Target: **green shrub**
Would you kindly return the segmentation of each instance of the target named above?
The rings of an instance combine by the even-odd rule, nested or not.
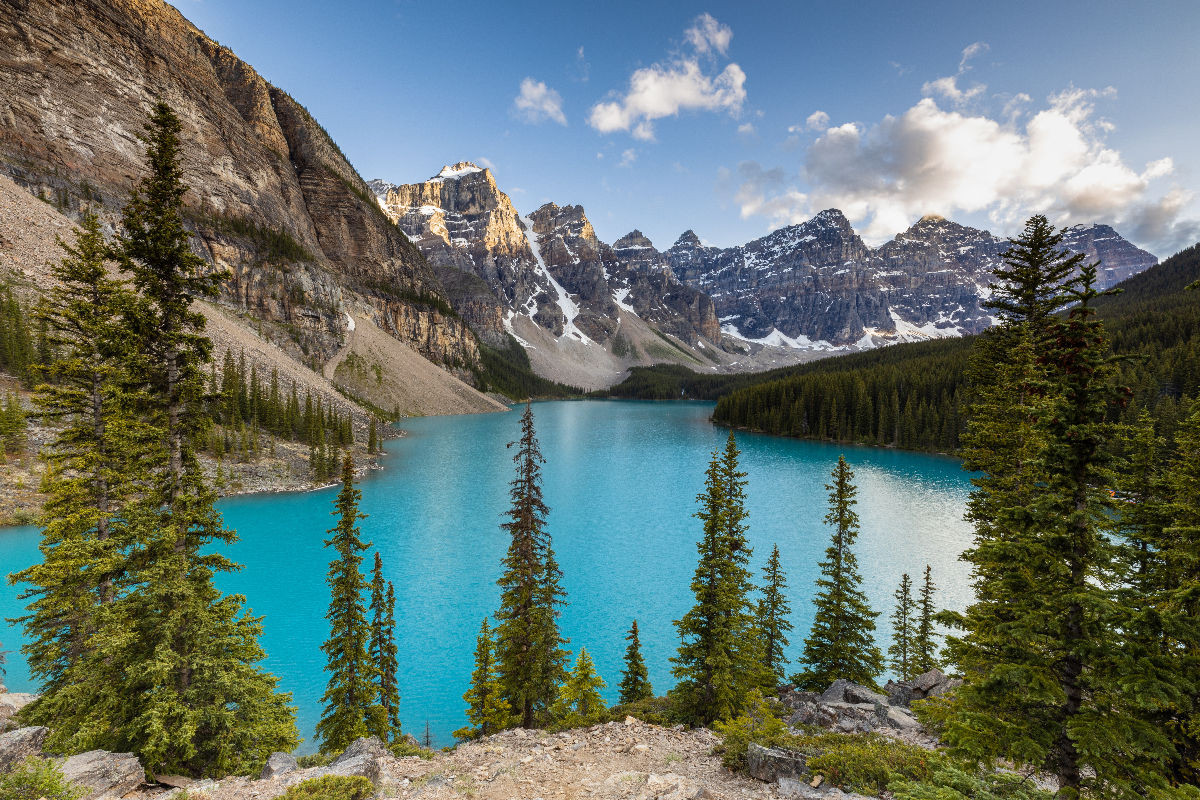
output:
[[[59,766],[53,761],[31,757],[16,766],[13,770],[0,776],[0,797],[4,800],[77,800],[84,795],[84,791],[71,784],[65,779]]]
[[[1018,775],[999,773],[980,773],[963,765],[942,762],[933,765],[930,776],[922,780],[898,778],[889,783],[888,788],[896,800],[1050,800],[1052,793],[1040,790],[1027,780]]]
[[[674,703],[667,696],[646,698],[633,702],[614,706],[609,709],[609,716],[612,721],[622,721],[627,717],[631,716],[645,723],[663,726],[678,724],[681,720],[676,716]]]
[[[726,722],[717,722],[714,727],[718,735],[722,736],[722,743],[717,749],[722,756],[722,762],[728,769],[745,769],[747,748],[752,743],[767,747],[785,747],[798,750],[799,737],[790,734],[785,724],[777,715],[772,707],[756,689],[749,696],[746,710],[734,720]]]
[[[374,795],[375,788],[371,781],[363,777],[348,777],[327,775],[322,777],[306,780],[289,789],[287,793],[281,796],[280,800],[367,800]]]
[[[814,736],[797,737],[798,750],[812,754],[808,759],[808,769],[814,774],[823,774],[830,783],[864,793],[877,794],[888,788],[891,781],[898,780],[924,781],[930,777],[935,765],[943,764],[945,757],[933,751],[871,734],[822,734]]]
[[[406,738],[402,738],[388,746],[390,751],[398,758],[416,756],[426,760],[432,759],[434,755],[434,751],[412,743],[412,741]]]
[[[329,766],[333,761],[335,756],[331,754],[327,754],[315,753],[316,754],[305,755],[297,757],[297,763],[299,768],[308,768]]]

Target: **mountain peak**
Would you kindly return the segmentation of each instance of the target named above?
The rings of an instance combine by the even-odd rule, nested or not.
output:
[[[653,249],[653,244],[640,230],[635,229],[614,242],[612,247],[616,250],[643,249]]]
[[[673,247],[688,246],[694,247],[703,244],[696,233],[692,229],[688,229],[678,237]]]
[[[944,216],[937,214],[926,214],[919,219],[917,224],[928,223],[935,223],[944,222],[947,220]]]
[[[430,180],[433,181],[456,180],[471,174],[484,172],[484,169],[469,161],[463,161],[450,165],[444,165],[440,172]]]

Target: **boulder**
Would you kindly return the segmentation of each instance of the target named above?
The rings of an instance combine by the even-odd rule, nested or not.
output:
[[[23,708],[38,699],[39,695],[30,693],[2,693],[0,697],[0,732],[11,726],[9,721]]]
[[[279,752],[275,752],[270,755],[265,764],[259,778],[264,780],[271,779],[290,773],[298,769],[298,762],[293,756],[287,753]]]
[[[921,694],[921,696],[925,696],[937,685],[945,683],[948,679],[941,671],[935,668],[914,678],[909,682],[912,688]]]
[[[888,704],[889,699],[886,695],[880,694],[864,686],[856,684],[848,683],[844,690],[844,694],[845,702],[856,704]]]
[[[962,679],[954,678],[947,678],[946,680],[935,685],[927,691],[926,697],[938,697],[952,692],[963,684]]]
[[[884,687],[884,692],[887,696],[890,705],[907,707],[911,704],[912,700],[919,697],[909,682],[905,681],[897,682],[890,679]]]
[[[845,695],[847,687],[852,685],[850,681],[838,678],[825,691],[820,694],[819,701],[826,703],[839,703],[847,701]]]
[[[0,736],[0,774],[10,770],[22,761],[31,756],[40,756],[42,752],[42,747],[48,733],[48,728],[41,726],[36,726],[16,729]]]
[[[378,786],[384,777],[383,765],[385,759],[392,756],[386,745],[377,736],[358,738],[334,761],[329,770],[330,774],[342,776],[359,776],[367,778]]]
[[[87,790],[82,800],[110,800],[122,797],[142,784],[145,777],[145,772],[138,758],[133,753],[113,753],[101,750],[94,750],[67,758],[62,764],[62,771],[67,780]]]
[[[762,781],[773,782],[781,778],[798,778],[806,774],[807,770],[806,756],[798,752],[777,748],[768,748],[751,742],[748,748],[746,757],[748,774]]]
[[[886,716],[886,722],[889,727],[898,730],[918,730],[923,727],[906,708],[892,706],[888,708]]]

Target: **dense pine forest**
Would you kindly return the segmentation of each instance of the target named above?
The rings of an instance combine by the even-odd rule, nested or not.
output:
[[[713,420],[729,426],[780,435],[950,453],[960,449],[969,353],[978,336],[899,345],[754,375],[704,376],[678,366],[636,368],[627,380],[602,394],[615,397],[717,400]],[[1147,409],[1168,436],[1200,389],[1200,297],[1186,288],[1200,276],[1200,246],[1193,246],[1119,285],[1119,293],[1097,298],[1094,309],[1105,324],[1115,352],[1123,357],[1119,365],[1122,382],[1132,390],[1131,402],[1113,413],[1115,418],[1130,422]]]

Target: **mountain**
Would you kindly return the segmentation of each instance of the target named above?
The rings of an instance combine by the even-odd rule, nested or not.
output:
[[[137,139],[154,98],[164,97],[182,118],[182,176],[191,189],[184,198],[194,247],[216,269],[228,271],[219,302],[298,361],[319,368],[350,344],[351,317],[359,316],[404,347],[465,377],[480,358],[477,341],[465,321],[451,309],[443,286],[418,249],[381,213],[373,194],[322,127],[285,91],[268,83],[230,50],[217,44],[161,0],[0,0],[0,84],[0,171],[72,218],[87,204],[111,227],[141,170],[142,146]],[[468,406],[484,411],[495,405],[478,394]],[[388,410],[401,403],[379,395],[372,400]]]
[[[897,342],[957,336],[981,331],[992,322],[979,303],[990,294],[989,283],[1008,242],[986,231],[966,226],[929,214],[879,248],[869,248],[840,211],[832,208],[803,223],[789,226],[742,246],[724,249],[705,247],[691,230],[685,233],[667,253],[668,267],[683,281],[712,295],[726,335],[746,340],[820,351],[853,346],[861,349]],[[1126,241],[1107,224],[1069,228],[1063,246],[1101,262],[1100,285],[1105,289],[1158,263],[1155,257]]]
[[[509,335],[524,346],[537,373],[587,388],[610,385],[634,365],[666,362],[710,369],[730,369],[752,353],[742,345],[732,352],[725,349],[713,302],[707,294],[676,279],[667,257],[637,230],[609,245],[599,240],[582,206],[547,203],[523,217],[496,183],[492,172],[467,161],[447,166],[425,182],[396,185],[379,179],[368,182],[382,210],[426,257],[445,287],[454,306],[484,342],[502,349]]]

